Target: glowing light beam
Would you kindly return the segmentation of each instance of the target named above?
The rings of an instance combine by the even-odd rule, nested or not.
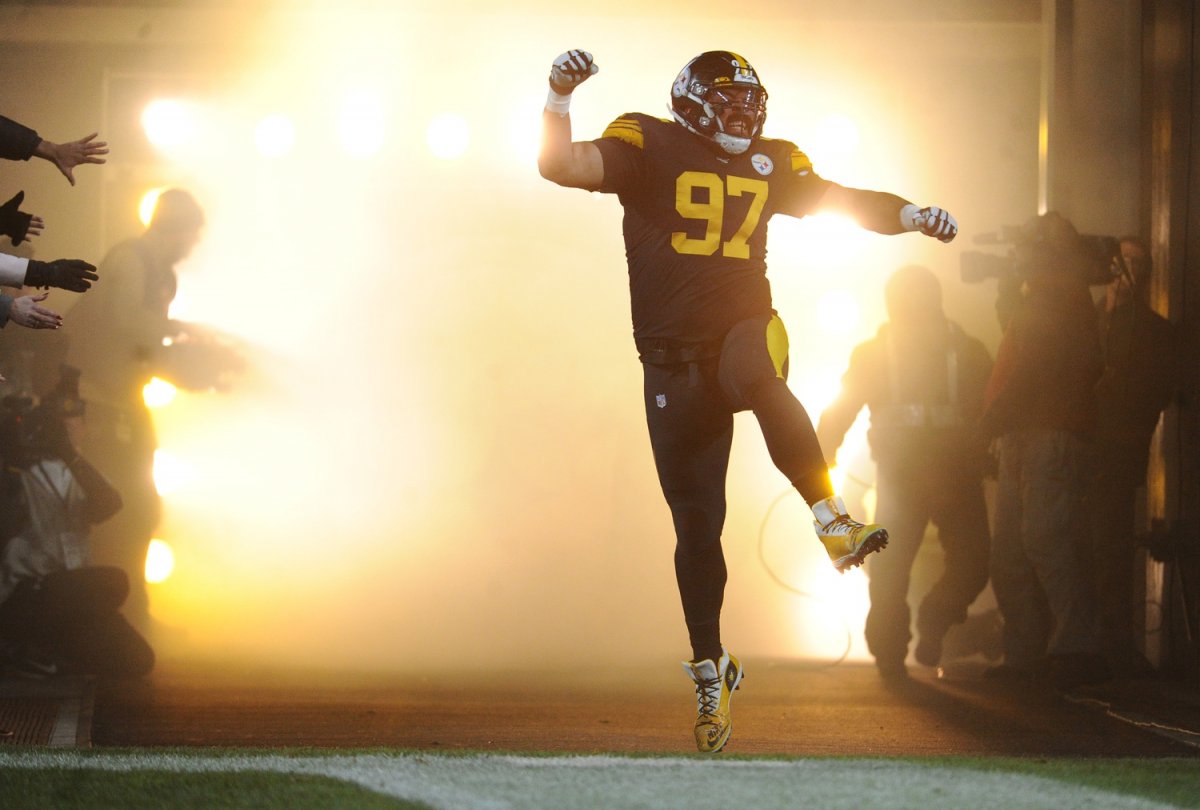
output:
[[[278,158],[283,157],[290,153],[295,143],[295,127],[291,119],[284,115],[274,114],[263,118],[256,127],[254,137],[256,147],[260,155],[269,158]]]
[[[147,583],[158,584],[167,580],[174,571],[175,563],[175,557],[171,546],[161,539],[156,538],[151,540],[147,550],[145,565],[144,576]]]
[[[437,157],[444,159],[454,159],[462,156],[467,150],[470,140],[470,132],[468,123],[460,116],[453,114],[444,114],[433,119],[428,126],[426,136],[427,144],[431,152]]]
[[[197,142],[200,120],[199,111],[194,103],[173,99],[158,99],[149,103],[143,111],[141,118],[142,127],[148,139],[153,146],[161,151],[169,153],[184,149]]]

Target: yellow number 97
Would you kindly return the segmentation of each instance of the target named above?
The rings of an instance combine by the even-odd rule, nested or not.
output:
[[[672,233],[671,243],[677,253],[692,255],[713,255],[720,246],[723,256],[734,258],[750,258],[748,240],[756,228],[765,205],[769,186],[764,180],[734,176],[729,177],[728,192],[730,196],[741,196],[746,192],[754,196],[744,220],[733,237],[721,246],[726,188],[722,178],[714,173],[689,171],[681,174],[676,181],[676,209],[684,218],[706,221],[704,238],[692,238],[682,231]],[[695,189],[708,190],[707,202],[695,202]]]

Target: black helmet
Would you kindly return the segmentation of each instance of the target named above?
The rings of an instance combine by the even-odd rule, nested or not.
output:
[[[740,55],[726,51],[710,51],[698,55],[687,63],[676,78],[672,88],[671,108],[674,119],[691,131],[711,140],[729,154],[740,154],[748,149],[752,140],[760,135],[765,121],[767,93],[753,67]]]

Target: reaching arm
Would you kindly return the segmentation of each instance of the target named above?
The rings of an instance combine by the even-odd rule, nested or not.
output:
[[[0,158],[25,161],[32,157],[41,139],[36,131],[4,116],[0,116]]]
[[[0,253],[0,284],[16,287],[25,286],[46,288],[55,287],[76,292],[83,292],[90,288],[91,282],[98,279],[94,266],[81,260],[73,259],[61,259],[47,262]]]
[[[832,183],[819,204],[821,209],[846,214],[855,219],[862,227],[883,234],[897,234],[910,231],[917,231],[945,242],[951,242],[957,234],[958,228],[956,220],[945,210],[935,207],[922,208],[894,194],[846,187]]]
[[[106,142],[94,141],[99,133],[92,133],[75,141],[60,144],[41,139],[34,152],[34,156],[53,162],[66,179],[74,186],[75,180],[73,173],[74,167],[83,164],[103,164],[107,161],[102,156],[107,155],[109,151]]]
[[[45,301],[49,292],[34,296],[24,296],[13,299],[9,309],[9,320],[27,328],[40,329],[57,329],[61,324],[63,317],[56,312],[41,306],[41,302]]]
[[[543,137],[538,159],[539,172],[546,179],[563,186],[593,190],[598,189],[603,180],[603,161],[599,150],[592,142],[573,142],[569,112],[571,96],[573,89],[599,70],[590,54],[577,49],[561,54],[553,63],[550,75],[550,89],[543,117]]]
[[[25,239],[39,235],[45,226],[42,217],[20,211],[20,206],[24,198],[24,191],[19,191],[13,198],[0,206],[0,235],[10,236],[13,246],[21,244]]]
[[[819,443],[827,459],[833,462],[847,432],[857,419],[858,414],[867,404],[868,382],[878,374],[870,366],[870,343],[858,345],[852,352],[848,369],[843,376],[838,396],[820,415],[816,428]]]

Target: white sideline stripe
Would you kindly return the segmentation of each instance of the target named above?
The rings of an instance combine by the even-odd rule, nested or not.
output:
[[[612,756],[534,757],[506,755],[446,756],[408,753],[315,756],[170,754],[38,749],[17,749],[0,753],[0,767],[97,769],[111,771],[155,770],[184,773],[261,771],[333,777],[393,797],[420,801],[444,810],[572,809],[577,808],[693,808],[700,804],[761,808],[896,808],[1000,810],[1053,808],[1057,810],[1167,810],[1171,805],[1036,776],[925,765],[884,759],[794,760],[729,760],[689,758],[629,758]]]

